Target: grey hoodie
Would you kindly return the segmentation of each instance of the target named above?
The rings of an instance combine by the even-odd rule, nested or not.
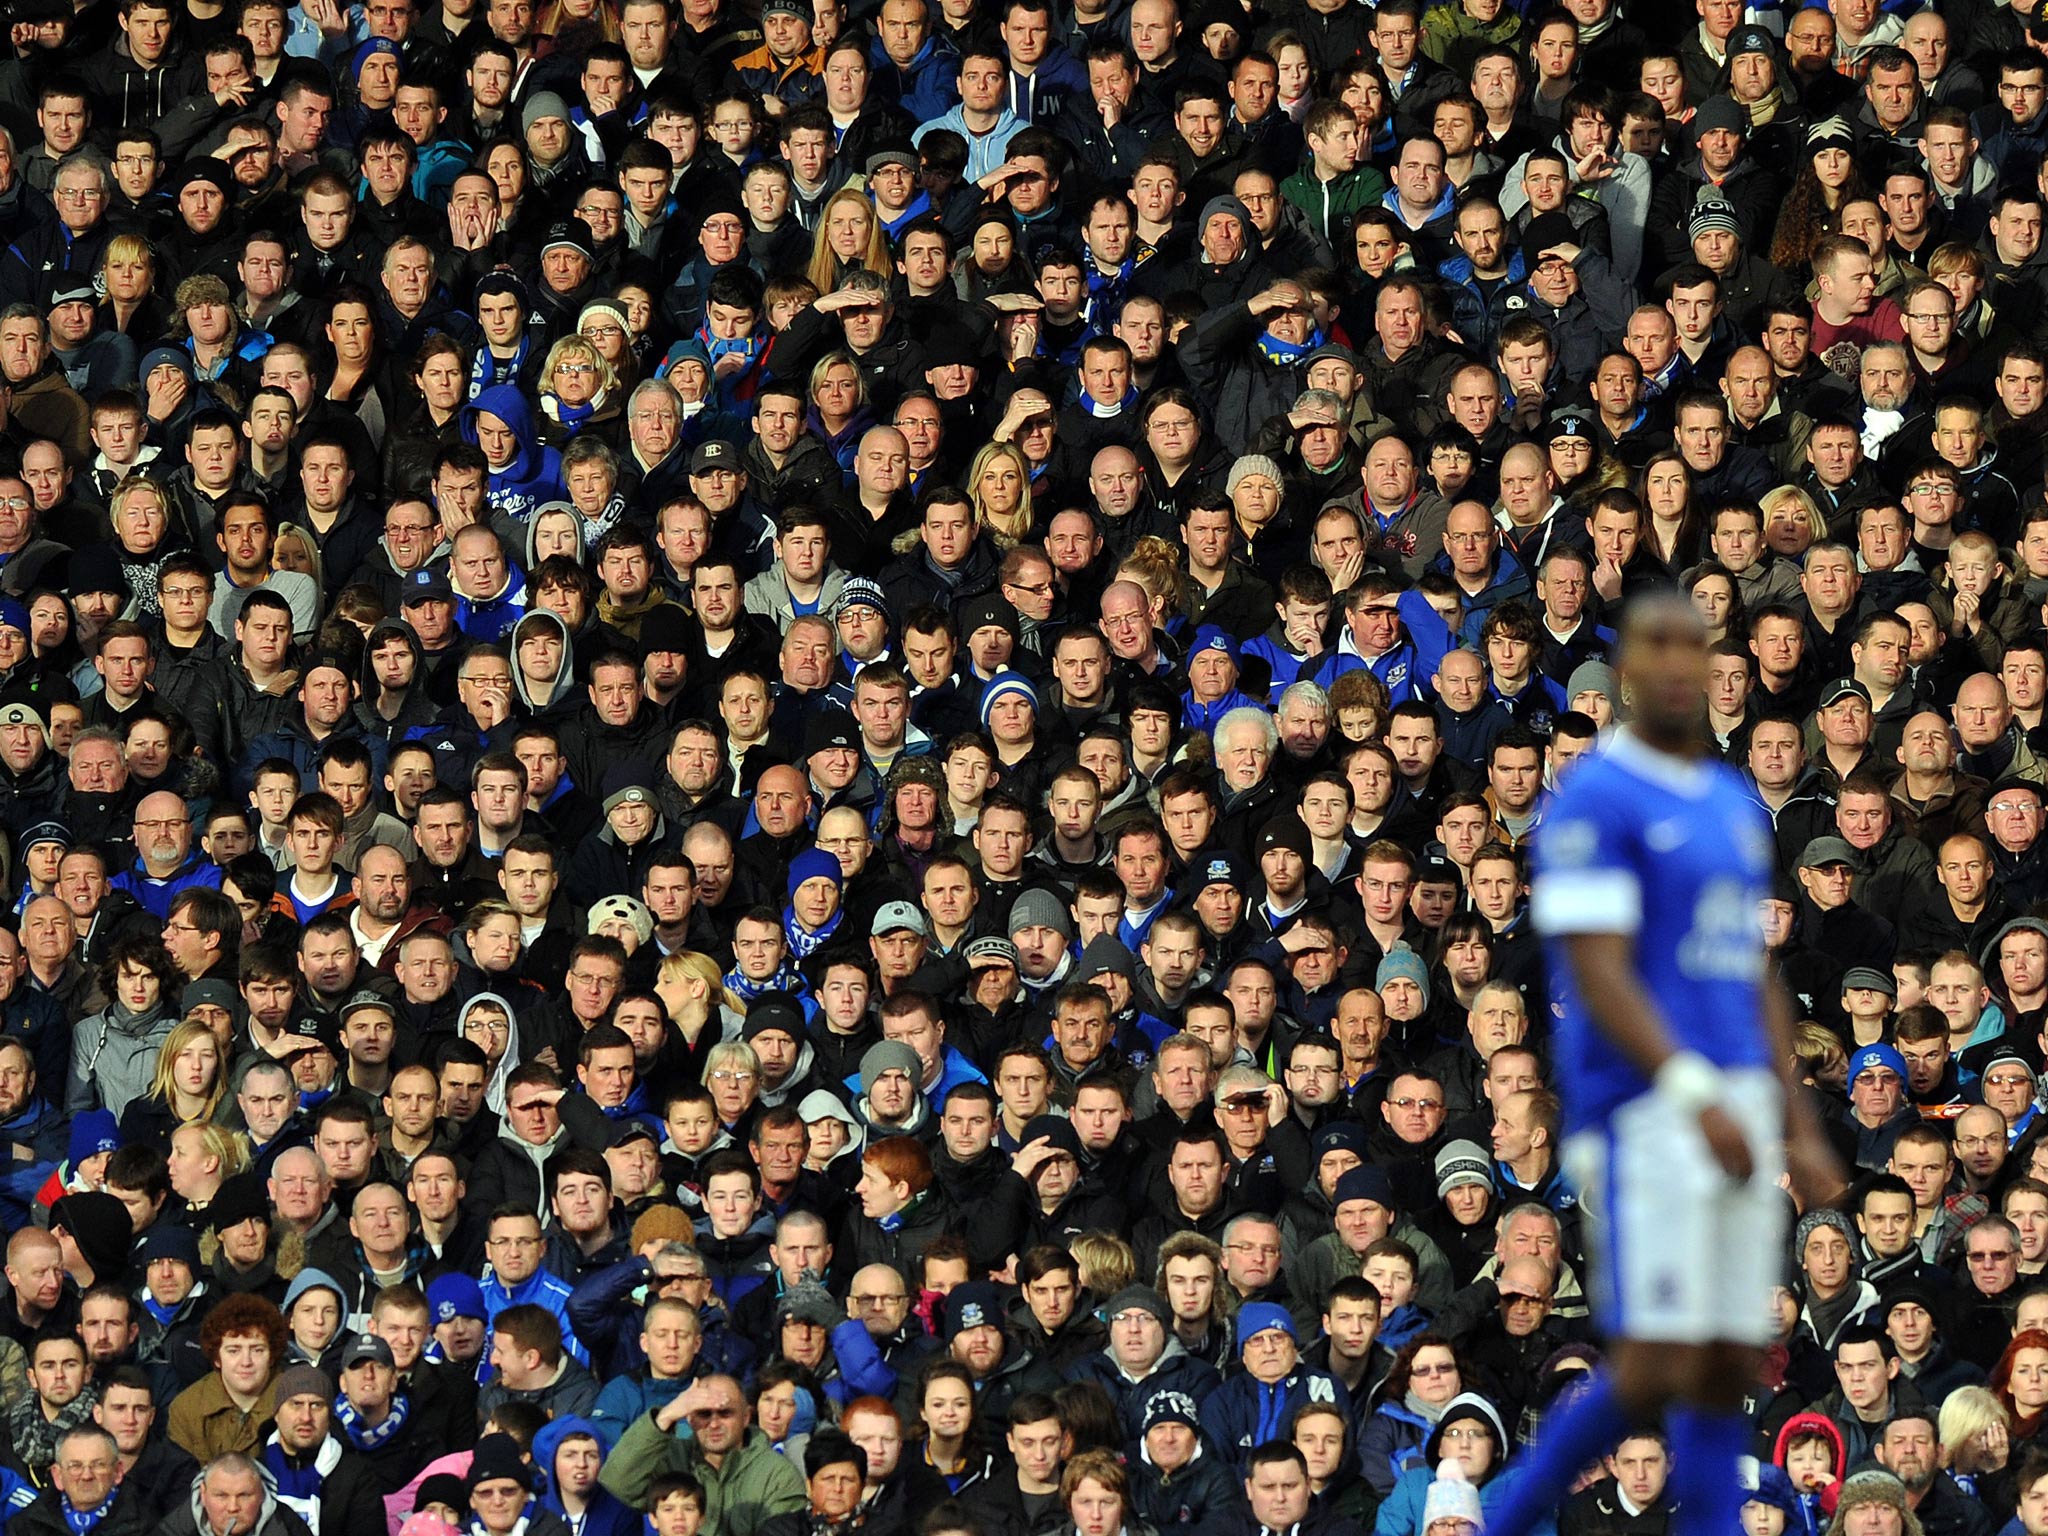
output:
[[[506,1081],[521,1063],[520,1032],[517,1014],[502,995],[488,991],[478,993],[464,1003],[458,1013],[456,1034],[462,1038],[470,1012],[481,1003],[492,1003],[504,1011],[508,1020],[508,1037],[505,1051],[486,1084],[486,1101],[489,1108],[501,1117],[505,1114]]]
[[[531,609],[514,627],[511,638],[514,688],[521,702],[534,714],[539,715],[558,705],[572,692],[575,682],[575,663],[573,639],[564,621],[549,609],[535,607]],[[517,659],[519,643],[537,626],[552,626],[561,637],[562,659],[546,698],[536,698]]]
[[[278,1501],[269,1475],[266,1471],[261,1477],[262,1503],[257,1517],[250,1527],[236,1526],[231,1536],[310,1536],[309,1528],[302,1518]],[[159,1536],[229,1536],[214,1529],[206,1517],[200,1491],[203,1477],[194,1477],[186,1506],[173,1511],[157,1528]]]

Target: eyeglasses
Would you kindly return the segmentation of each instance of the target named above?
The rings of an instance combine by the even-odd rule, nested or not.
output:
[[[554,371],[558,374],[577,375],[595,374],[595,368],[586,362],[576,361],[565,361],[557,364]]]
[[[0,498],[0,508],[13,512],[23,512],[31,509],[32,503],[29,499],[20,497]]]
[[[713,1082],[747,1084],[757,1080],[758,1074],[750,1071],[726,1069],[717,1069],[710,1074]]]
[[[1420,1098],[1411,1096],[1391,1099],[1386,1101],[1396,1108],[1405,1111],[1420,1109],[1427,1112],[1440,1111],[1445,1107],[1444,1101],[1431,1098]]]
[[[856,1306],[864,1310],[877,1310],[906,1305],[908,1300],[906,1294],[854,1293],[849,1298]]]
[[[2006,1262],[2015,1258],[2018,1250],[2007,1248],[2001,1250],[1973,1252],[1968,1255],[1968,1262],[1972,1264],[1990,1264]]]

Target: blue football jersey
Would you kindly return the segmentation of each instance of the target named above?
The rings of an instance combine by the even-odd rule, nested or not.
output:
[[[1601,1122],[1616,1106],[1646,1092],[1651,1085],[1594,1024],[1577,992],[1561,941],[1573,933],[1628,933],[1634,935],[1636,963],[1642,983],[1683,1045],[1722,1067],[1764,1067],[1771,1064],[1762,1006],[1765,959],[1758,905],[1769,889],[1771,864],[1768,822],[1735,772],[1718,762],[1679,760],[1656,752],[1623,731],[1605,750],[1574,767],[1548,808],[1535,847],[1532,914],[1549,950],[1557,1046],[1553,1058],[1570,1130]]]

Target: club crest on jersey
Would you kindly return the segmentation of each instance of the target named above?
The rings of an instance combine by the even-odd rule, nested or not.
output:
[[[1706,882],[1694,903],[1691,927],[1678,946],[1678,963],[1684,974],[1699,979],[1754,981],[1761,971],[1762,949],[1754,893],[1742,880],[1723,876]]]

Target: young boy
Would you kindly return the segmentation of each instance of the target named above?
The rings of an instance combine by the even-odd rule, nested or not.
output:
[[[730,1142],[730,1137],[719,1128],[715,1106],[707,1089],[697,1086],[676,1089],[665,1101],[663,1115],[666,1137],[660,1148],[664,1180],[687,1209],[701,1209],[701,1185],[696,1171],[703,1159]]]
[[[1748,1496],[1740,1511],[1744,1536],[1784,1536],[1793,1521],[1803,1521],[1803,1512],[1789,1479],[1781,1467],[1757,1462],[1752,1457],[1742,1466],[1742,1482]]]
[[[281,871],[291,869],[294,861],[289,834],[289,816],[300,794],[300,782],[297,770],[283,758],[272,758],[258,765],[253,776],[251,803],[258,816],[257,850],[269,858],[274,867]]]
[[[705,1517],[705,1496],[701,1485],[686,1473],[660,1475],[652,1481],[648,1490],[648,1536],[698,1536]]]
[[[1415,1303],[1419,1260],[1412,1246],[1390,1236],[1373,1243],[1363,1254],[1361,1274],[1379,1291],[1382,1299],[1381,1321],[1376,1338],[1388,1351],[1398,1351],[1429,1326],[1432,1317]]]
[[[1327,575],[1315,566],[1304,564],[1287,568],[1280,576],[1275,622],[1264,634],[1243,646],[1243,656],[1263,659],[1270,670],[1270,696],[1275,697],[1298,678],[1304,665],[1322,655],[1333,595]]]
[[[288,817],[289,839],[296,867],[281,894],[290,904],[293,916],[303,926],[326,912],[354,902],[346,874],[335,863],[345,820],[340,804],[324,792],[302,795],[292,806]]]
[[[1792,1536],[1814,1536],[1830,1523],[1839,1489],[1845,1447],[1839,1429],[1822,1414],[1804,1413],[1793,1416],[1780,1430],[1773,1459],[1783,1468],[1797,1496],[1804,1526]]]
[[[159,447],[145,443],[146,419],[140,400],[127,390],[108,390],[95,401],[90,414],[89,435],[97,451],[89,470],[93,487],[102,503],[109,497],[116,484],[158,456]]]

